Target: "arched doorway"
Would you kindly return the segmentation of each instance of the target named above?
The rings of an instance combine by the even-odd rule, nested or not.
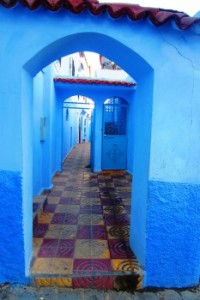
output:
[[[133,150],[133,144],[137,144],[138,147],[140,147],[138,141],[137,142],[132,139],[132,145],[130,142],[127,148],[127,159],[129,159],[129,157],[133,157],[133,151],[135,152],[134,156],[137,157],[138,167],[139,165],[139,161],[143,160],[143,157],[140,157],[140,152],[138,152],[138,148],[136,146]],[[143,92],[145,95],[148,91],[148,86],[146,89],[142,89],[142,80],[146,79],[148,82],[150,90],[149,89],[149,93],[151,89],[151,85],[149,79],[142,77],[142,79],[140,82],[140,87],[134,96],[134,97],[137,102],[137,97],[144,99]],[[129,113],[130,113],[134,111],[136,115],[138,109],[144,110],[142,108],[142,104],[141,100],[136,105],[135,101],[132,101],[130,106]],[[137,122],[137,118],[135,118],[135,125],[131,122],[127,120],[127,126],[132,127],[136,129],[136,127],[134,126],[137,126],[137,133],[139,133],[140,124],[138,127],[136,124]],[[96,151],[98,152],[99,150],[98,145],[102,143],[102,141],[98,143],[98,139],[102,140],[102,136],[95,137],[94,148],[96,147]],[[130,239],[132,247],[134,248],[134,243],[138,244],[137,243],[137,239],[136,241],[133,237],[132,228],[130,228]],[[147,172],[148,170],[148,161],[149,157],[147,155],[146,158],[146,162],[143,161],[143,165],[144,170],[143,174]],[[141,252],[141,247],[145,246],[141,244],[141,238],[140,240],[139,253],[135,253],[136,255],[139,254],[139,257],[142,253],[143,258],[144,260],[145,252]],[[102,107],[101,103],[97,101],[96,109],[97,111],[99,110],[98,105]],[[135,165],[135,177],[137,177],[137,165]],[[142,194],[143,192],[144,194],[144,188],[141,194],[140,192],[140,197],[141,197],[145,200]],[[29,69],[30,65],[28,62],[25,66]],[[72,91],[68,91],[69,94],[74,94],[74,91],[70,90]],[[145,110],[147,111],[141,113],[145,113],[149,114],[149,110]],[[37,58],[35,58],[36,62],[33,66],[37,65]],[[144,128],[142,124],[141,130],[145,129]],[[85,36],[85,35],[81,36],[84,40]],[[89,49],[93,51],[93,46]],[[148,139],[144,142],[149,143]],[[88,37],[90,41],[90,35],[86,36]],[[90,96],[90,93],[87,93],[87,96]],[[144,237],[143,243],[145,244],[145,239]],[[142,234],[143,237],[143,232],[141,233],[140,231],[140,236]],[[146,127],[148,127],[148,123],[146,123]],[[129,134],[131,134],[131,130],[129,130]],[[145,219],[141,221],[145,223]],[[44,57],[45,60],[45,53],[43,53]],[[150,118],[145,118],[148,119],[150,123]],[[139,232],[141,229],[143,227],[140,227]],[[92,34],[91,37],[95,37]],[[149,105],[151,105],[151,102],[149,102]],[[94,155],[94,151],[92,151],[93,153],[92,154]],[[142,174],[138,174],[140,177],[141,175]],[[102,118],[101,120],[101,125],[102,123]],[[96,37],[97,37],[98,40],[98,34]],[[136,222],[136,218],[134,221]],[[135,226],[135,230],[137,230],[136,228]],[[149,147],[150,145],[146,146]],[[111,45],[108,46],[111,47]],[[131,162],[128,163],[131,164]],[[88,45],[87,48],[88,50]],[[96,51],[96,46],[95,49]],[[55,60],[55,55],[54,58]],[[122,106],[124,105],[123,103]]]

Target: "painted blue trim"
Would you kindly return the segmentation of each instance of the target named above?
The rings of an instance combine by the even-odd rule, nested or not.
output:
[[[0,283],[9,282],[11,283],[14,282],[22,283],[26,281],[25,277],[24,246],[23,234],[22,201],[22,182],[21,173],[15,172],[6,171],[0,170],[0,202],[1,206],[0,223],[0,266]]]
[[[181,288],[199,284],[200,262],[200,211],[200,185],[194,184],[175,183],[155,181],[150,181],[149,186],[149,191],[147,225],[146,258],[146,276],[145,285],[159,287],[174,287]]]

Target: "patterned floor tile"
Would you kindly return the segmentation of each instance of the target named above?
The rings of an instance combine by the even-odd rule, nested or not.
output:
[[[47,204],[44,208],[44,212],[48,212],[53,213],[55,212],[57,205],[55,204]]]
[[[91,239],[92,237],[92,226],[88,225],[78,225],[77,235],[76,238],[79,239]]]
[[[111,259],[112,269],[115,271],[128,271],[139,272],[141,271],[140,267],[139,267],[136,259]]]
[[[38,253],[38,257],[47,257],[51,258],[56,257],[57,250],[54,246],[54,248],[46,248],[41,246]]]
[[[129,237],[129,227],[127,226],[107,226],[107,231],[108,239],[120,239],[124,240],[123,239],[127,240]]]
[[[51,196],[56,197],[60,197],[62,195],[62,191],[52,191],[51,194]]]
[[[75,246],[75,258],[82,258],[91,259],[92,255],[91,243],[91,239],[76,239]]]
[[[72,274],[73,272],[73,259],[67,258],[54,258],[53,260],[52,258],[49,267],[49,274],[53,274],[64,275]]]
[[[79,274],[91,274],[93,270],[93,260],[91,259],[79,259],[75,258],[74,260],[73,269],[74,273]]]
[[[41,245],[42,248],[56,248],[58,246],[59,240],[60,239],[45,239],[47,238],[43,239],[43,241]]]
[[[33,246],[36,247],[40,247],[43,241],[43,239],[41,238],[33,238]]]
[[[109,245],[110,252],[111,258],[135,258],[135,257],[129,245],[129,242],[126,240],[116,240],[112,239],[108,241]]]
[[[106,272],[112,271],[112,269],[111,260],[109,259],[93,259],[92,262],[92,268],[93,274],[99,275],[100,274],[105,272],[108,273]]]
[[[90,205],[81,204],[80,209],[80,214],[91,214],[92,213],[92,209]]]
[[[50,224],[48,228],[48,230],[45,235],[45,238],[53,238],[57,239],[60,238],[61,234],[61,233],[64,229],[63,225],[61,224]]]
[[[76,204],[72,205],[67,205],[66,208],[67,213],[69,213],[75,215],[79,214],[80,210],[80,205],[74,205]]]
[[[52,258],[56,257],[58,246],[58,239],[44,239],[44,240],[38,252],[38,257],[45,257]]]
[[[67,213],[65,217],[65,224],[75,225],[78,224],[78,220],[79,216],[71,213]]]
[[[91,238],[94,239],[102,239],[106,240],[107,238],[106,227],[103,225],[95,225],[97,226],[92,226],[92,233]]]
[[[119,197],[124,199],[128,198],[127,199],[131,199],[131,192],[118,192]],[[129,200],[129,201],[130,201],[131,200]]]
[[[89,201],[90,201],[90,205],[101,205],[101,202],[99,198],[90,198]]]
[[[101,204],[104,206],[120,205],[122,205],[122,200],[118,198],[116,199],[115,197],[114,199],[107,197],[108,198],[104,197],[106,198],[101,198]]]
[[[82,193],[80,192],[72,192],[72,197],[75,198],[80,198],[82,195]]]
[[[65,194],[63,191],[63,194],[61,195],[65,196],[66,195],[67,196],[69,192],[73,190],[73,186],[70,184],[69,186],[65,186],[65,187],[64,191],[66,191]]]
[[[55,190],[55,192],[58,191],[62,191],[60,192],[64,191],[65,187],[64,183],[63,181],[63,185],[55,185],[53,189],[53,193]]]
[[[32,261],[33,263],[33,259],[37,258],[38,256],[38,252],[39,254],[40,247],[34,246],[33,251],[33,257]],[[31,262],[31,268],[33,264]]]
[[[102,209],[101,205],[91,205],[91,208],[92,214],[102,214]]]
[[[68,205],[64,204],[58,204],[56,208],[55,213],[66,213],[67,211],[67,209]]]
[[[79,224],[88,225],[104,225],[104,223],[103,216],[100,214],[80,214],[79,217]]]
[[[106,225],[109,226],[110,224],[110,226],[114,225],[119,226],[125,226],[130,224],[129,218],[127,214],[122,214],[116,215],[108,214],[104,214],[104,220]]]
[[[51,221],[51,224],[64,224],[66,215],[65,213],[55,213]]]
[[[48,204],[58,204],[60,201],[60,197],[55,197],[51,195],[52,196],[48,196]]]
[[[80,196],[79,198],[73,197],[71,199],[71,204],[74,205],[80,205]]]
[[[49,271],[49,266],[52,260],[52,258],[36,258],[32,267],[32,270],[31,270],[33,274],[50,274]]]
[[[59,203],[61,205],[70,205],[72,201],[71,197],[61,197]]]
[[[72,258],[74,256],[75,240],[63,239],[62,238],[59,242],[59,245],[57,249],[56,256],[58,258]]]
[[[49,225],[47,224],[38,224],[34,229],[33,233],[33,237],[36,238],[43,238],[47,232],[49,228]]]
[[[53,213],[45,212],[43,212],[39,214],[38,217],[38,223],[41,224],[49,224],[51,222],[53,215]]]
[[[84,197],[89,198],[95,198],[99,197],[99,192],[85,192],[81,195]]]
[[[73,278],[73,283],[72,281],[73,288],[92,288],[93,286],[93,278],[91,277],[79,277],[77,278]]]
[[[117,214],[122,214],[126,213],[126,211],[124,207],[122,206],[110,205],[112,206],[103,206],[103,213],[106,214],[116,215]]]
[[[65,225],[62,231],[61,230],[60,238],[63,239],[75,239],[77,234],[77,225]]]
[[[36,287],[50,287],[54,286],[62,288],[72,288],[72,278],[37,278],[36,277],[35,282]]]
[[[59,176],[54,176],[53,181],[53,183],[56,183],[54,184],[58,183],[58,184],[62,182],[66,183],[64,182],[66,182],[66,178],[68,177],[64,176],[61,176],[57,177]]]
[[[90,190],[91,192],[95,192],[98,193],[99,196],[99,187],[95,186],[91,186]]]
[[[94,239],[94,240],[91,239],[88,244],[90,245],[91,249],[92,258],[99,258],[106,259],[110,258],[110,254],[108,246],[108,241],[106,240],[98,240]]]

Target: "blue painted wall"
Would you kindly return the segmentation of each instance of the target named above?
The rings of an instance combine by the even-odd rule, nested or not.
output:
[[[132,130],[133,140],[133,186],[132,197],[131,228],[131,232],[130,239],[131,245],[142,266],[145,267],[146,247],[146,238],[147,230],[146,232],[148,210],[147,206],[148,196],[148,187],[149,165],[150,148],[149,146],[151,142],[151,133],[152,111],[152,104],[148,97],[147,91],[151,89],[153,85],[153,78],[152,73],[145,75],[144,80],[144,85],[149,88],[145,89],[137,89],[135,93],[132,117],[134,121]]]
[[[24,281],[25,259],[23,232],[22,211],[22,176],[19,172],[9,171],[4,171],[0,170],[0,196],[2,209],[2,213],[0,215],[0,220],[1,224],[0,229],[0,237],[1,235],[0,244],[0,282],[19,282],[19,283]]]
[[[44,95],[44,73],[40,71],[34,79],[33,85],[34,87],[33,111],[33,194],[34,196],[38,195],[42,191],[43,185],[43,180],[44,176],[43,171],[43,164],[44,146],[44,142],[39,141],[41,140],[40,131],[40,126],[41,118],[44,117],[43,107]]]
[[[199,205],[200,193],[200,185],[194,184],[175,183],[158,181],[149,181],[149,190],[147,230],[146,268],[148,272],[145,280],[153,286],[162,287],[172,287],[172,282],[174,287],[186,287],[192,285],[196,285],[199,283],[200,239],[199,231],[200,217],[200,209]]]
[[[43,190],[51,188],[52,184],[52,177],[56,171],[60,169],[60,163],[57,162],[57,158],[55,154],[57,145],[56,142],[57,128],[57,124],[62,117],[58,114],[57,116],[57,105],[52,76],[53,74],[50,66],[40,72],[34,77],[33,84],[33,138],[32,142],[33,148],[33,196],[40,194]],[[44,119],[44,137],[41,136],[41,119]],[[61,157],[61,154],[58,156]]]
[[[200,145],[198,136],[200,131],[199,114],[199,106],[200,92],[199,88],[200,70],[199,44],[200,40],[198,28],[184,31],[178,30],[169,23],[157,28],[147,21],[133,22],[125,18],[114,21],[105,14],[97,17],[85,12],[80,15],[74,15],[64,10],[54,13],[41,8],[36,11],[31,11],[19,5],[12,9],[0,8],[1,39],[0,50],[0,64],[4,74],[0,82],[0,95],[1,101],[0,118],[1,138],[0,161],[2,205],[13,205],[14,225],[6,222],[10,217],[10,209],[5,209],[1,224],[2,240],[6,239],[5,233],[9,231],[11,236],[15,236],[19,260],[12,261],[10,253],[13,243],[10,239],[1,243],[2,252],[6,254],[1,258],[3,271],[1,281],[24,281],[29,274],[30,261],[32,253],[32,217],[33,175],[32,163],[37,156],[33,152],[33,140],[37,138],[32,129],[33,121],[34,92],[33,78],[50,63],[59,57],[78,51],[88,50],[98,52],[114,61],[128,72],[138,82],[138,87],[133,98],[129,98],[134,123],[129,124],[129,135],[131,139],[129,150],[129,161],[133,161],[133,170],[134,176],[133,187],[131,235],[131,245],[145,271],[145,286],[179,287],[188,286],[197,283],[200,271],[199,244],[199,220],[197,214],[200,204],[197,200],[199,196],[200,168]],[[54,88],[53,82],[44,77],[43,108],[39,107],[47,117],[47,138],[45,144],[48,159],[43,161],[43,172],[49,168],[45,175],[45,185],[49,186],[51,174],[61,168],[62,130],[62,115],[61,96]],[[101,111],[100,102],[113,95],[96,96],[98,110],[94,116],[95,126],[99,134],[101,131],[100,119]],[[94,91],[87,91],[87,96],[95,100]],[[42,87],[38,81],[38,95],[42,98]],[[102,141],[97,139],[93,150],[97,149]],[[189,257],[187,267],[185,269],[185,257]],[[185,233],[190,236],[186,244]],[[159,243],[159,247],[155,247],[155,238]],[[96,166],[98,171],[97,155],[95,155]],[[197,229],[191,236],[192,228]],[[66,94],[63,100],[71,96]],[[192,213],[195,218],[188,218]],[[11,197],[14,190],[15,198]],[[163,231],[164,226],[169,229]],[[167,265],[164,258],[168,259]],[[21,188],[18,182],[22,182]],[[152,272],[156,268],[156,274]]]
[[[62,139],[62,162],[64,159],[69,153],[72,150],[73,146],[74,148],[78,142],[79,144],[79,117],[80,111],[73,109],[68,109],[66,114],[66,108],[63,108],[63,123],[62,132],[63,130]],[[72,98],[68,98],[67,101],[77,101],[77,98],[75,97],[70,97]]]

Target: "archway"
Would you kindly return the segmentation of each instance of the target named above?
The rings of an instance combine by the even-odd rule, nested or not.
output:
[[[131,244],[138,259],[141,265],[144,265],[145,255],[145,205],[148,182],[147,181],[148,176],[150,143],[151,104],[152,92],[152,74],[150,66],[139,56],[133,51],[114,39],[104,35],[94,34],[84,34],[69,36],[57,41],[40,51],[30,60],[24,65],[24,77],[23,84],[24,90],[22,99],[26,99],[26,103],[31,103],[31,97],[32,83],[31,79],[38,70],[42,68],[48,63],[55,60],[59,56],[63,55],[63,49],[65,49],[65,54],[86,48],[87,50],[100,52],[115,61],[135,78],[138,79],[139,87],[134,96],[134,100],[130,104],[130,108],[129,113],[133,115],[134,121],[133,127],[134,137],[130,146],[129,151],[133,151],[134,163],[133,162],[134,184],[134,191],[133,195],[134,201],[133,209],[140,215],[139,219],[132,216],[131,237]],[[28,169],[27,165],[23,171],[25,191],[29,199],[33,198],[30,192],[31,180],[31,165]],[[24,153],[31,159],[30,139],[27,138],[23,140]],[[134,62],[135,66],[139,65],[140,67],[138,72],[130,70],[130,64],[123,57],[127,57]],[[30,237],[30,229],[25,237],[27,244],[31,244]],[[29,117],[24,122],[23,128],[30,128]],[[31,117],[31,110],[24,104],[23,109],[27,116],[27,109]],[[28,218],[29,213],[26,209],[24,219]],[[119,50],[113,53],[114,48]],[[67,92],[73,94],[73,90]],[[102,44],[107,45],[102,48]],[[89,97],[91,92],[87,92]],[[26,246],[26,251],[29,249]],[[77,46],[77,39],[79,42]],[[93,43],[95,39],[97,42]],[[148,104],[146,101],[148,98]],[[29,228],[31,229],[30,223]],[[28,269],[28,260],[27,267]]]

